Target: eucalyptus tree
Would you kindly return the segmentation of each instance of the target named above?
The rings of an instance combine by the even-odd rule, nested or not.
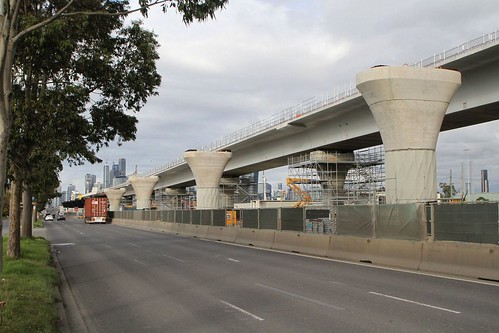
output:
[[[19,226],[20,187],[24,181],[25,186],[44,180],[45,175],[40,179],[30,177],[35,170],[48,168],[42,154],[49,156],[56,162],[47,164],[57,168],[65,158],[76,163],[99,161],[95,152],[112,140],[129,141],[135,138],[137,118],[132,113],[140,111],[149,96],[154,95],[161,81],[155,63],[158,57],[155,35],[143,29],[137,20],[126,27],[122,16],[75,16],[59,20],[26,36],[18,45],[13,81],[13,128],[9,148],[9,171],[12,177],[11,218],[7,255],[18,258],[20,254]],[[20,20],[21,27],[26,21],[36,20],[42,11],[34,8]],[[94,1],[89,5],[101,5]],[[91,7],[87,10],[97,10]]]
[[[157,56],[154,35],[142,29],[136,21],[128,27],[123,26],[124,19],[132,12],[139,11],[145,16],[154,7],[159,7],[164,12],[174,9],[182,13],[185,24],[214,17],[216,11],[223,8],[228,0],[138,0],[137,8],[132,8],[128,1],[96,0],[62,0],[58,1],[0,0],[0,76],[0,184],[4,184],[7,173],[7,153],[13,127],[14,114],[24,116],[28,109],[38,118],[40,113],[61,113],[43,126],[58,133],[54,141],[50,137],[41,149],[48,149],[48,155],[56,154],[59,162],[67,158],[73,163],[93,162],[98,161],[96,154],[98,149],[115,139],[122,140],[134,140],[137,120],[129,111],[139,111],[150,95],[154,94],[160,80],[155,67]],[[95,31],[94,39],[84,36],[83,31],[78,29]],[[37,141],[45,141],[46,131],[40,131]],[[13,108],[19,96],[28,96]],[[150,61],[142,62],[143,52],[148,52],[147,57]],[[30,57],[34,57],[42,61],[36,66]],[[4,188],[0,185],[0,199],[4,198]],[[51,68],[55,64],[60,64],[58,71]],[[31,72],[35,67],[43,71],[36,73]],[[149,78],[143,77],[144,66]],[[127,67],[134,62],[133,70]],[[17,133],[26,134],[22,128]],[[0,272],[3,266],[0,256]],[[65,129],[59,133],[58,128]],[[75,29],[67,29],[72,25]]]

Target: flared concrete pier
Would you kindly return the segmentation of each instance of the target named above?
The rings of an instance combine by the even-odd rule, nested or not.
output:
[[[352,168],[355,163],[355,157],[353,152],[344,153],[332,151],[317,150],[310,152],[310,163],[317,165],[317,175],[324,190],[323,199],[323,204],[327,205],[331,204],[332,200],[338,201],[344,199],[345,193],[344,186],[348,171]]]
[[[186,151],[184,154],[184,158],[191,169],[196,182],[197,194],[197,209],[219,209],[219,188],[222,175],[225,168],[232,156],[232,152],[222,151]]]
[[[436,166],[435,149],[442,122],[450,100],[461,83],[461,74],[455,71],[431,68],[426,68],[381,66],[372,68],[357,75],[357,87],[369,106],[378,125],[384,145],[385,153],[386,197],[387,203],[404,203],[436,200]]]
[[[109,211],[119,211],[120,209],[120,205],[121,199],[126,190],[124,189],[126,188],[115,189],[111,189],[109,188],[104,190],[109,202]]]
[[[135,192],[136,198],[136,210],[145,209],[149,209],[151,205],[151,197],[154,187],[159,180],[159,176],[152,176],[144,177],[137,175],[131,175],[128,179],[133,188]]]

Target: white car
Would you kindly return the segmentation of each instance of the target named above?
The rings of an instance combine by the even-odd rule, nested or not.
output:
[[[53,221],[54,219],[52,215],[51,214],[47,214],[44,219],[46,221]]]

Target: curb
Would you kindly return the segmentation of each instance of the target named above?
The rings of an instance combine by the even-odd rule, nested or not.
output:
[[[80,311],[60,263],[57,256],[57,251],[51,244],[50,246],[53,262],[60,278],[60,282],[59,286],[54,288],[53,295],[60,322],[59,328],[61,333],[88,333],[89,331],[85,324],[80,312]],[[33,237],[41,237],[47,239],[45,228],[37,228],[33,230]]]
[[[61,333],[87,333],[89,332],[84,322],[75,299],[59,261],[57,255],[55,247],[51,247],[54,264],[59,274],[61,282],[59,287],[57,288],[56,295],[57,308],[61,322],[60,329]]]

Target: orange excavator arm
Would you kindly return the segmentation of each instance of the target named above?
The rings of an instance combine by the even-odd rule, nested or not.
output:
[[[286,181],[287,186],[296,194],[298,195],[300,199],[292,208],[303,207],[310,203],[312,200],[311,196],[305,191],[300,188],[297,184],[298,183],[304,183],[309,182],[311,181],[307,179],[295,178],[287,178]]]

